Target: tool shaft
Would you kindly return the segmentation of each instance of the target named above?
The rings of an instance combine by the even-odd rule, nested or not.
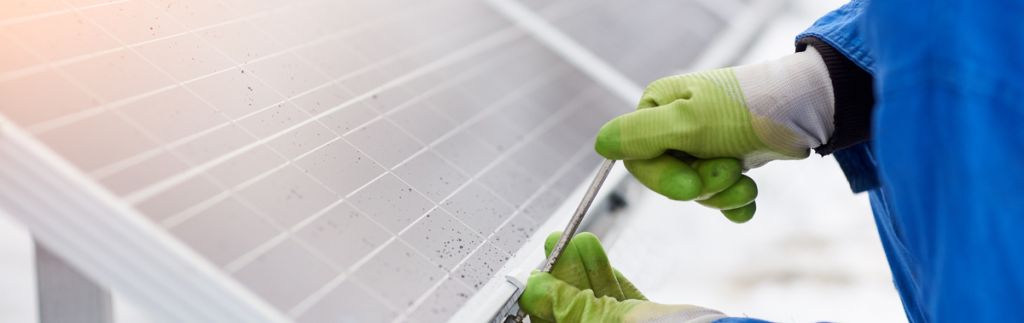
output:
[[[571,239],[576,233],[586,214],[596,197],[599,191],[614,165],[616,160],[606,159],[600,166],[595,176],[589,185],[582,199],[575,210],[558,241],[540,269],[541,272],[550,272],[555,264],[561,256]],[[515,317],[510,319],[514,322],[521,322],[526,315],[521,308]]]
[[[606,159],[601,165],[586,191],[582,199],[575,210],[570,220],[557,243],[553,248],[550,254],[539,271],[546,272],[550,272],[554,265],[558,260],[567,246],[570,240],[576,233],[586,214],[596,197],[596,196],[614,165],[616,160]]]

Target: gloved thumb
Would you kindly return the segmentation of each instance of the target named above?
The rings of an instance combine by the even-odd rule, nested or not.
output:
[[[532,321],[540,320],[554,322],[555,320],[555,305],[560,295],[566,293],[570,294],[579,292],[579,290],[561,281],[549,274],[535,271],[529,277],[526,288],[519,300],[519,304],[522,310],[531,316]]]

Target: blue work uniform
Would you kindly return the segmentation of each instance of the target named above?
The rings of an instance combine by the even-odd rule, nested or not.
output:
[[[909,322],[1024,322],[1024,240],[1018,230],[1024,230],[1024,109],[1019,96],[1024,93],[1024,2],[1018,1],[919,1],[891,0],[870,2],[855,0],[819,19],[796,39],[813,37],[826,43],[873,76],[874,109],[871,122],[871,140],[833,151],[854,192],[868,192],[878,231]],[[757,321],[748,319],[726,319],[721,322]]]

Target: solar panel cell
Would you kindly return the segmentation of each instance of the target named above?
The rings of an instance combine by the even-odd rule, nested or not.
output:
[[[126,194],[143,188],[153,182],[169,177],[190,167],[190,165],[177,157],[165,152],[155,152],[157,153],[148,154],[139,161],[127,166],[121,167],[115,172],[97,177],[104,185],[116,194]]]
[[[75,12],[59,11],[55,14],[22,21],[5,27],[17,41],[23,44],[35,54],[49,61],[59,61],[77,57],[83,55],[93,55],[99,52],[113,49],[118,46],[118,42],[98,27],[92,24],[84,17]]]
[[[181,33],[187,30],[184,27],[169,18],[166,13],[150,5],[148,1],[121,1],[107,5],[90,7],[80,10],[81,14],[98,25],[125,44],[135,44],[145,41],[153,40]]]
[[[224,266],[277,235],[284,232],[279,227],[234,198],[227,198],[217,202],[208,208],[184,220],[170,229],[174,234],[205,255],[213,262],[219,265]]]
[[[401,234],[401,238],[420,253],[429,257],[446,270],[451,270],[470,254],[475,246],[479,245],[484,238],[477,234],[464,224],[441,209],[435,209],[427,214]]]
[[[337,194],[329,191],[323,186],[312,178],[308,176],[299,168],[289,165],[272,172],[265,177],[258,179],[252,184],[240,190],[238,195],[269,216],[277,223],[289,227],[303,220],[326,207],[337,199]]]
[[[478,290],[492,278],[497,271],[510,258],[509,254],[496,247],[488,241],[477,249],[468,259],[452,272],[452,276],[456,279],[473,288]]]
[[[496,195],[489,189],[476,182],[470,182],[470,184],[461,189],[443,203],[444,208],[482,235],[486,236],[491,233],[512,214],[514,208]]]
[[[348,268],[352,266],[358,261],[385,243],[392,235],[370,217],[356,210],[345,203],[338,203],[323,213],[315,216],[295,233],[298,240],[303,242],[325,257],[326,260],[336,268]]]
[[[115,109],[164,144],[170,144],[188,136],[208,130],[227,122],[227,119],[200,99],[191,93],[181,88],[174,88],[129,103]]]
[[[350,197],[350,201],[355,207],[368,214],[373,215],[375,219],[392,233],[397,233],[423,215],[432,207],[433,203],[395,176],[390,174],[385,174],[358,191]]]
[[[315,178],[339,195],[346,196],[385,172],[383,168],[371,160],[364,154],[343,140],[335,140],[296,161],[299,166],[306,170],[309,175]]]
[[[520,251],[520,249],[533,234],[539,225],[523,212],[517,212],[513,217],[494,233],[490,240],[495,246],[508,253],[514,255]],[[525,252],[538,252],[535,250],[529,250]]]
[[[473,294],[473,290],[468,287],[463,283],[454,279],[448,279],[443,282],[430,294],[434,295],[425,299],[408,317],[409,321],[427,323],[444,322],[460,308],[469,298]]]
[[[329,291],[310,308],[298,317],[298,322],[307,323],[336,322],[343,323],[388,322],[398,315],[397,311],[384,304],[382,300],[373,296],[373,293],[351,280],[346,280]]]
[[[0,30],[0,42],[5,50],[0,52],[0,74],[3,74],[37,64],[40,62],[37,58],[15,42],[8,34],[10,33],[5,30]]]
[[[422,144],[403,131],[387,119],[377,119],[362,127],[358,128],[344,137],[351,142],[351,143],[386,168],[392,168],[422,148]],[[384,143],[378,139],[384,137],[389,137],[388,142]]]
[[[17,0],[12,2],[7,6],[6,6],[4,11],[0,13],[0,19],[5,19],[20,18],[38,14],[53,12],[57,12],[68,9],[68,5],[65,1],[57,0]]]
[[[418,253],[414,249],[404,242],[397,240],[387,245],[364,265],[353,273],[355,279],[372,284],[373,288],[382,298],[386,303],[394,308],[407,309],[413,306],[419,297],[444,278],[446,272]]]
[[[222,189],[212,181],[206,177],[200,176],[186,180],[173,187],[137,203],[136,208],[153,220],[161,221],[167,219],[222,193]]]
[[[442,201],[468,179],[466,175],[432,151],[425,151],[395,169],[394,173],[402,178],[414,188],[433,201]]]
[[[291,239],[286,239],[254,259],[235,273],[235,277],[260,294],[270,303],[281,308],[289,308],[296,305],[307,297],[321,288],[333,278],[338,275],[338,271],[334,269],[303,246]],[[266,279],[266,277],[290,277],[290,279]]]

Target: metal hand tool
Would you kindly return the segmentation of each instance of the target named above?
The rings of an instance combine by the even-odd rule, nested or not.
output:
[[[596,174],[569,221],[560,238],[552,250],[550,254],[540,269],[541,272],[550,272],[553,267],[558,260],[571,239],[576,233],[586,214],[616,161],[608,159],[601,164]],[[505,322],[514,322],[519,323],[525,318],[526,314],[521,308],[516,315],[507,317]]]

